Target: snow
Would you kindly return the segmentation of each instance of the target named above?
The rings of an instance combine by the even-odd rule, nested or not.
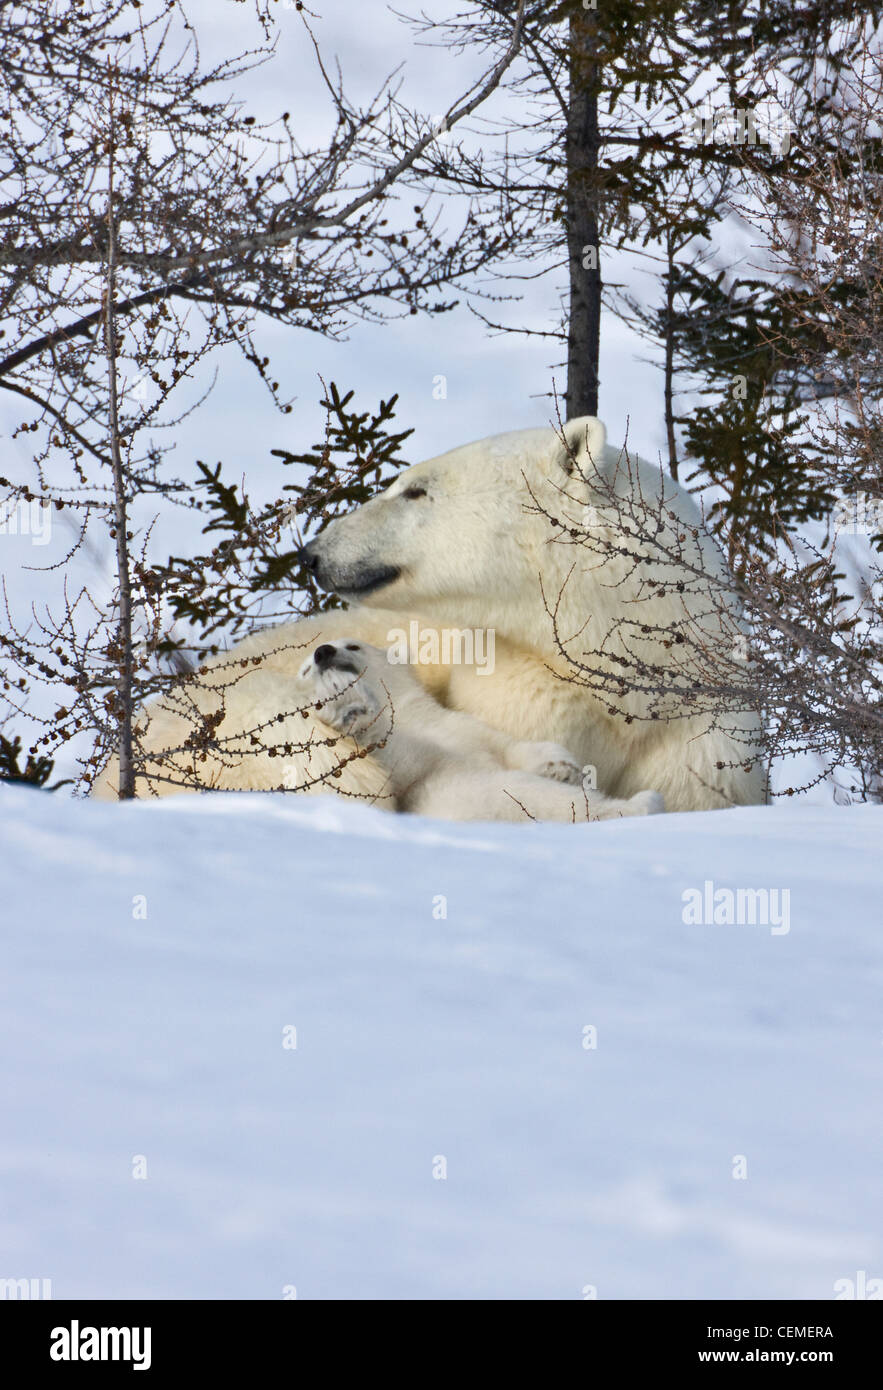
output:
[[[0,843],[4,872],[0,1277],[51,1278],[53,1298],[285,1298],[485,1299],[679,1298],[833,1298],[835,1280],[883,1274],[879,1084],[881,1071],[881,807],[791,805],[611,822],[586,827],[443,825],[327,798],[218,794],[123,806],[98,805],[0,783]],[[683,891],[721,886],[790,889],[790,931],[777,935],[763,925],[685,925]]]

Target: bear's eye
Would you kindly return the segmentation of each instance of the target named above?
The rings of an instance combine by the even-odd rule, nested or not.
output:
[[[359,651],[360,649],[358,644],[351,643],[347,645],[346,649],[352,651]]]
[[[426,489],[420,486],[414,485],[406,489],[401,495],[405,498],[411,500],[427,496]]]

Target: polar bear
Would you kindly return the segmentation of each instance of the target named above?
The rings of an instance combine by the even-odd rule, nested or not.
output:
[[[607,445],[603,424],[584,416],[563,426],[491,436],[403,470],[383,493],[328,525],[301,553],[319,586],[340,595],[349,607],[258,632],[206,664],[192,684],[145,712],[140,747],[149,759],[138,792],[161,795],[196,785],[245,788],[279,786],[275,749],[262,748],[263,733],[236,743],[246,729],[265,729],[273,707],[285,723],[292,679],[315,644],[349,635],[378,647],[402,646],[402,635],[417,631],[417,643],[406,642],[408,662],[428,693],[445,707],[472,715],[519,742],[555,741],[569,750],[604,794],[623,801],[650,786],[661,793],[670,812],[759,803],[766,799],[758,712],[738,706],[711,714],[694,712],[690,691],[721,661],[725,667],[741,633],[740,614],[714,591],[728,579],[725,563],[690,494],[644,461]],[[323,731],[304,710],[289,761],[304,791],[323,785],[345,795],[383,798],[384,772],[370,755],[339,765]],[[643,513],[657,529],[654,547],[630,532],[630,520]],[[656,674],[629,684],[627,662],[635,651]],[[114,759],[99,777],[97,794],[114,796]],[[464,640],[484,636],[482,662]],[[677,563],[658,563],[664,554],[677,553]]]
[[[417,616],[418,631],[481,631],[495,635],[495,669],[453,660],[417,673],[446,705],[473,714],[518,739],[553,738],[597,770],[597,785],[608,794],[623,799],[648,786],[661,791],[669,810],[706,809],[765,801],[761,722],[757,710],[734,707],[711,714],[690,712],[692,688],[733,668],[733,653],[744,639],[738,606],[728,596],[728,574],[720,549],[704,527],[693,497],[654,466],[607,444],[605,426],[594,417],[581,417],[563,427],[503,433],[405,469],[383,493],[328,525],[302,552],[318,584],[359,607],[355,631],[369,639],[375,605]],[[658,673],[651,683],[645,673],[629,687],[628,664],[635,655]]]
[[[398,810],[451,820],[510,821],[543,820],[571,822],[590,821],[656,813],[663,809],[662,797],[648,789],[622,802],[583,788],[581,769],[567,751],[555,744],[516,741],[471,716],[445,708],[432,698],[407,666],[390,663],[388,651],[348,637],[319,644],[301,667],[300,680],[311,687],[320,720],[370,754],[387,775],[387,792]]]

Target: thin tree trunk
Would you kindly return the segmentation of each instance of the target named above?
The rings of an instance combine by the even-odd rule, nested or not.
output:
[[[115,136],[113,104],[114,94],[111,85],[109,132],[107,278],[104,299],[104,336],[108,375],[109,411],[109,446],[114,488],[114,517],[119,607],[117,642],[120,675],[118,683],[115,713],[118,725],[119,799],[132,799],[135,795],[133,744],[133,691],[134,669],[132,633],[132,601],[127,529],[128,525],[126,487],[119,437],[116,330],[114,306],[116,285],[116,230],[114,206]]]
[[[666,239],[667,263],[666,280],[665,319],[664,398],[665,421],[667,437],[670,475],[677,482],[678,470],[677,444],[673,411],[674,351],[675,343],[674,320],[674,241],[670,229]]]
[[[570,284],[566,410],[569,419],[586,414],[596,416],[598,412],[601,288],[597,174],[599,157],[597,33],[597,21],[591,12],[575,8],[569,23],[569,104],[565,145],[567,189],[566,193],[568,253]]]

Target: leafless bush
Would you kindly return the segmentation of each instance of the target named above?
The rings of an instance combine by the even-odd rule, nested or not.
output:
[[[247,609],[232,615],[235,598],[254,593],[262,572],[242,556],[261,553],[270,590],[291,557],[283,554],[282,527],[291,504],[243,514],[253,524],[238,548],[215,547],[217,569],[159,564],[150,542],[156,514],[175,506],[200,512],[206,498],[196,479],[166,473],[168,446],[156,441],[204,398],[202,367],[212,354],[237,348],[257,370],[276,407],[291,410],[254,333],[260,319],[334,336],[352,318],[446,310],[441,291],[488,263],[516,228],[471,211],[458,235],[442,236],[425,198],[411,212],[391,214],[392,199],[438,131],[403,108],[389,82],[364,110],[349,102],[340,79],[329,76],[303,11],[299,18],[325,84],[335,127],[325,146],[306,150],[296,138],[289,112],[263,126],[230,93],[236,81],[272,55],[272,46],[204,69],[192,27],[178,0],[57,3],[22,0],[0,6],[0,116],[6,153],[0,195],[0,307],[8,349],[0,359],[0,388],[26,405],[15,435],[32,444],[33,479],[0,479],[4,510],[34,505],[69,520],[72,549],[56,567],[62,588],[55,608],[22,616],[4,589],[6,628],[0,637],[1,728],[25,720],[37,729],[28,753],[36,768],[73,737],[91,738],[95,745],[82,762],[87,780],[115,748],[122,796],[132,796],[144,763],[135,728],[136,711],[152,696],[171,693],[206,651],[205,636],[267,616]],[[445,113],[448,128],[476,109],[495,88],[519,46],[522,5],[497,62]],[[72,559],[109,538],[114,545],[113,581],[75,586],[68,579]],[[56,711],[40,715],[29,698],[32,681],[60,691]],[[170,401],[190,382],[190,403],[172,410]],[[197,620],[193,631],[180,637],[177,618]],[[270,9],[259,2],[257,14],[271,28]],[[216,622],[201,623],[212,600]]]

